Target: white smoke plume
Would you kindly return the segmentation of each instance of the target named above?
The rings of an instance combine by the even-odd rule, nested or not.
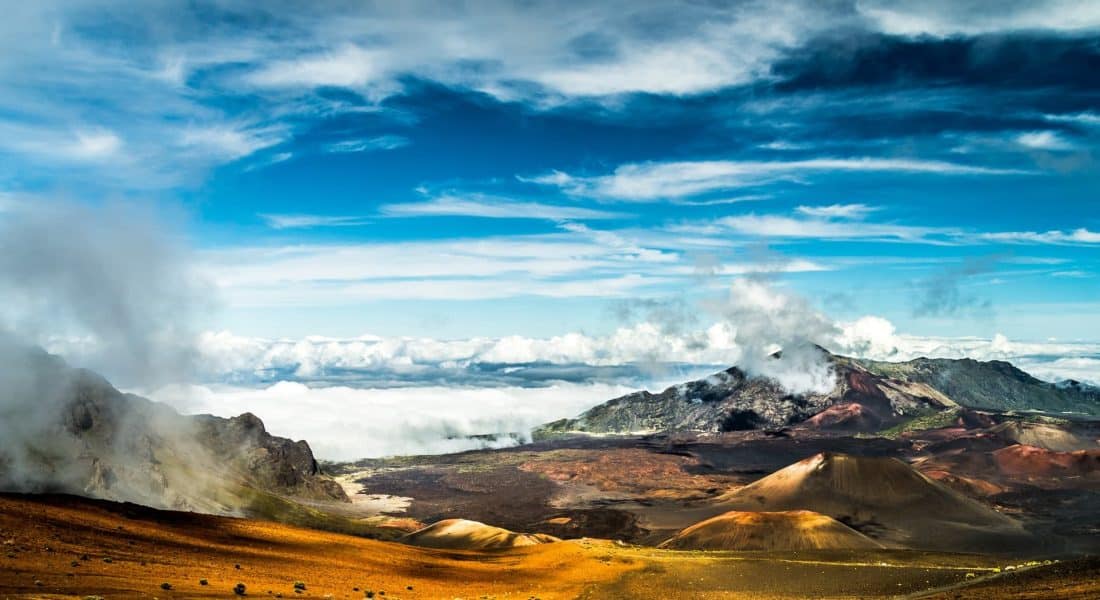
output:
[[[19,203],[0,214],[0,297],[6,299],[0,313],[0,460],[0,489],[23,491],[52,490],[92,494],[153,504],[174,503],[165,493],[166,480],[146,471],[154,444],[149,436],[160,437],[186,462],[190,453],[199,451],[182,421],[160,406],[128,401],[97,375],[72,368],[39,348],[55,336],[87,340],[86,363],[127,382],[148,384],[185,378],[194,355],[192,340],[202,292],[192,279],[176,236],[147,210],[117,206],[96,208],[62,203]],[[198,479],[191,484],[197,489],[204,484]]]
[[[19,203],[0,215],[0,292],[6,300],[0,311],[0,327],[22,341],[48,347],[57,336],[86,341],[82,348],[66,348],[85,366],[101,372],[125,385],[187,380],[192,367],[199,315],[209,307],[210,290],[194,273],[182,233],[151,209],[135,205],[88,206],[69,202]]]
[[[740,355],[732,362],[747,372],[774,378],[791,393],[828,392],[835,386],[835,376],[820,347],[826,346],[841,332],[836,324],[798,295],[782,292],[761,277],[746,277],[733,280],[727,300],[710,304],[710,308],[721,317],[733,333],[732,339]]]

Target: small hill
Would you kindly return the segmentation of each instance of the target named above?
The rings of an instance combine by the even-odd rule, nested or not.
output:
[[[780,470],[723,497],[716,505],[715,510],[769,511],[810,510],[829,516],[886,545],[914,549],[966,551],[1005,551],[1027,541],[1028,537],[1018,523],[984,505],[926,477],[898,459],[861,457],[838,454],[821,453]]]
[[[660,545],[661,548],[683,550],[781,551],[836,549],[880,549],[882,545],[832,518],[812,511],[799,510],[778,512],[757,512],[731,511],[688,527]]]
[[[1010,420],[989,428],[988,432],[1011,444],[1021,444],[1058,452],[1069,452],[1096,448],[1096,443],[1091,440],[1085,439],[1066,429],[1053,424],[1028,422],[1017,420]]]
[[[398,541],[410,545],[431,548],[454,550],[496,550],[536,545],[561,541],[557,538],[543,534],[523,534],[465,519],[446,519],[402,537]]]
[[[1031,478],[1064,478],[1069,477],[1082,480],[1081,485],[1094,485],[1100,478],[1100,450],[1081,450],[1069,452],[1060,452],[1028,445],[1016,444],[992,453],[993,460],[999,471],[1008,475]]]

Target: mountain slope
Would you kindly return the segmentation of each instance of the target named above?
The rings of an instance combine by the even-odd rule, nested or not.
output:
[[[939,359],[919,358],[899,363],[864,360],[857,361],[861,366],[875,375],[928,385],[938,390],[959,404],[968,408],[1004,411],[1074,412],[1091,415],[1100,415],[1100,403],[1095,389],[1072,382],[1057,384],[1048,383],[1034,377],[1005,361],[978,361],[971,359]]]
[[[219,514],[248,514],[273,517],[290,500],[317,501],[347,501],[341,486],[321,473],[308,444],[268,435],[261,421],[250,413],[229,419],[210,416],[181,416],[169,407],[134,395],[121,393],[99,375],[86,370],[69,368],[61,359],[34,348],[6,349],[3,378],[9,393],[0,410],[0,491],[61,492],[158,507]]]
[[[818,429],[875,432],[958,407],[988,410],[1030,410],[1059,413],[1068,411],[1100,417],[1100,399],[1086,387],[1045,383],[1002,361],[980,362],[971,360],[919,359],[902,363],[867,361],[832,355],[822,350],[834,373],[836,385],[827,393],[790,394],[775,380],[760,376],[749,376],[736,366],[701,380],[673,386],[656,395],[645,390],[607,401],[573,418],[548,423],[534,430],[534,439],[544,439],[574,433],[646,433],[676,431],[720,432],[747,429],[773,429],[797,425]]]
[[[1029,538],[1017,522],[924,476],[898,459],[862,457],[822,453],[789,466],[725,496],[715,504],[714,510],[767,511],[809,510],[829,516],[884,544],[913,549],[959,551],[1004,551],[1028,542]]]

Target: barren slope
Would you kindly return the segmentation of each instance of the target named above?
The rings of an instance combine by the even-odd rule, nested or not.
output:
[[[798,550],[847,549],[872,549],[883,548],[881,544],[852,529],[830,517],[810,511],[799,510],[779,512],[755,512],[731,511],[688,527],[660,545],[661,548],[683,550],[781,551]]]
[[[1028,537],[1018,523],[978,502],[929,479],[897,459],[864,457],[821,453],[778,471],[728,495],[716,504],[716,509],[758,511],[810,510],[828,515],[887,545],[919,549],[1004,552],[1027,542]]]
[[[519,533],[474,521],[462,519],[446,519],[404,536],[398,540],[405,544],[429,548],[460,550],[496,550],[531,546],[561,541],[557,538],[543,534],[529,534]]]

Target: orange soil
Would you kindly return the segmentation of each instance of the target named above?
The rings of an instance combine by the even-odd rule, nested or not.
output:
[[[600,542],[565,542],[487,553],[430,550],[267,522],[152,510],[139,507],[67,497],[33,497],[0,494],[0,597],[68,597],[95,594],[114,600],[121,598],[229,598],[237,582],[246,584],[248,597],[363,599],[365,590],[386,591],[384,599],[499,596],[553,598],[575,598],[587,584],[609,582],[631,568],[630,561],[611,556]],[[294,581],[306,582],[306,591],[295,594]],[[161,590],[161,583],[170,583],[172,590]]]
[[[882,545],[830,517],[809,511],[753,512],[731,511],[688,527],[659,546],[670,549],[691,550],[780,551],[833,549],[882,549]]]
[[[561,542],[559,538],[543,534],[531,534],[519,533],[473,521],[461,519],[446,519],[404,536],[398,541],[418,547],[458,550],[497,550],[532,546],[541,544]]]
[[[1003,472],[1010,475],[1034,477],[1050,477],[1069,476],[1100,477],[1100,450],[1083,450],[1071,452],[1059,452],[1026,445],[1018,444],[993,452],[993,457],[999,469]]]

